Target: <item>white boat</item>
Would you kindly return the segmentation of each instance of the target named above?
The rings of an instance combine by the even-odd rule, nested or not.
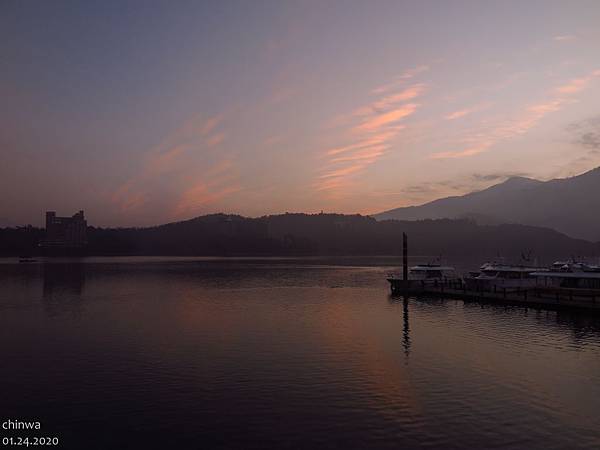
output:
[[[454,267],[428,263],[429,264],[419,264],[408,268],[408,280],[429,280],[434,281],[434,280],[457,279]],[[402,279],[402,274],[390,274],[389,278],[396,279]]]
[[[536,287],[553,288],[586,289],[587,290],[600,290],[600,266],[594,265],[579,261],[571,260],[567,261],[557,261],[551,265],[550,270],[544,271],[538,271],[531,274],[536,280]]]
[[[550,268],[550,271],[555,272],[567,272],[571,273],[576,272],[585,272],[600,273],[600,266],[586,263],[587,262],[577,261],[572,259],[567,261],[558,261],[554,262]]]
[[[586,272],[582,271],[578,272],[566,272],[545,271],[541,272],[535,272],[531,275],[537,279],[536,287],[580,289],[593,290],[600,291],[600,272]]]
[[[531,274],[545,270],[538,267],[519,265],[512,265],[503,263],[485,262],[479,269],[479,271],[472,272],[467,276],[463,278],[467,289],[474,290],[492,291],[505,289],[510,290],[517,290],[536,286],[536,278]]]

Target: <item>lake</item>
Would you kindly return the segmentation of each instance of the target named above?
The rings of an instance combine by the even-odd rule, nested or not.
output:
[[[49,263],[20,264],[8,259],[0,260],[0,419],[39,421],[43,430],[34,434],[60,438],[59,448],[89,449],[188,448],[447,448],[600,449],[600,317],[582,313],[499,306],[450,300],[391,298],[385,277],[398,260],[381,258],[345,259],[149,258],[54,259]],[[2,437],[34,435],[31,431],[1,431]]]

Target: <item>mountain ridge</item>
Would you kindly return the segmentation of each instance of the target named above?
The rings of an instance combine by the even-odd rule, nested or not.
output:
[[[397,208],[372,215],[376,220],[414,220],[470,217],[493,218],[492,223],[516,223],[526,225],[549,227],[572,237],[595,241],[600,240],[600,166],[587,172],[573,177],[543,181],[522,177],[512,177],[502,182],[479,191],[475,191],[461,196],[455,196],[437,199],[421,205]]]

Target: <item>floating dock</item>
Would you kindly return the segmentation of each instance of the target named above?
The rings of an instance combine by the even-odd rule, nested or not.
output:
[[[489,291],[479,290],[468,290],[462,279],[455,279],[429,281],[417,280],[406,280],[399,278],[388,278],[393,296],[436,297],[472,301],[507,304],[534,307],[543,307],[594,310],[600,312],[600,291],[596,290],[560,288],[535,287],[524,289],[497,289]]]

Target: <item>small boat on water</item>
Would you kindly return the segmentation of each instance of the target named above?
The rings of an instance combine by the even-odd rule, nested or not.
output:
[[[545,270],[539,267],[520,265],[513,265],[504,263],[486,262],[479,269],[479,271],[470,272],[469,275],[464,277],[464,281],[468,290],[483,291],[489,291],[506,289],[509,290],[524,289],[536,286],[536,277],[531,274]]]
[[[421,264],[413,266],[409,268],[409,279],[420,280],[426,280],[439,279],[439,280],[452,278],[452,279],[456,278],[454,267],[437,264],[427,263],[429,264]]]
[[[440,264],[429,263],[427,264],[419,264],[408,268],[408,279],[411,280],[423,281],[428,280],[434,281],[432,280],[457,279],[454,267],[448,266],[443,266]],[[394,274],[389,274],[389,279],[402,279],[402,274]]]
[[[417,289],[425,289],[429,286],[433,287],[444,286],[453,286],[457,288],[463,283],[455,272],[455,268],[450,266],[443,266],[440,264],[433,264],[421,264],[414,266],[408,267],[407,274],[407,279],[405,280],[403,274],[390,274],[387,279],[390,284],[392,294],[398,294]]]

